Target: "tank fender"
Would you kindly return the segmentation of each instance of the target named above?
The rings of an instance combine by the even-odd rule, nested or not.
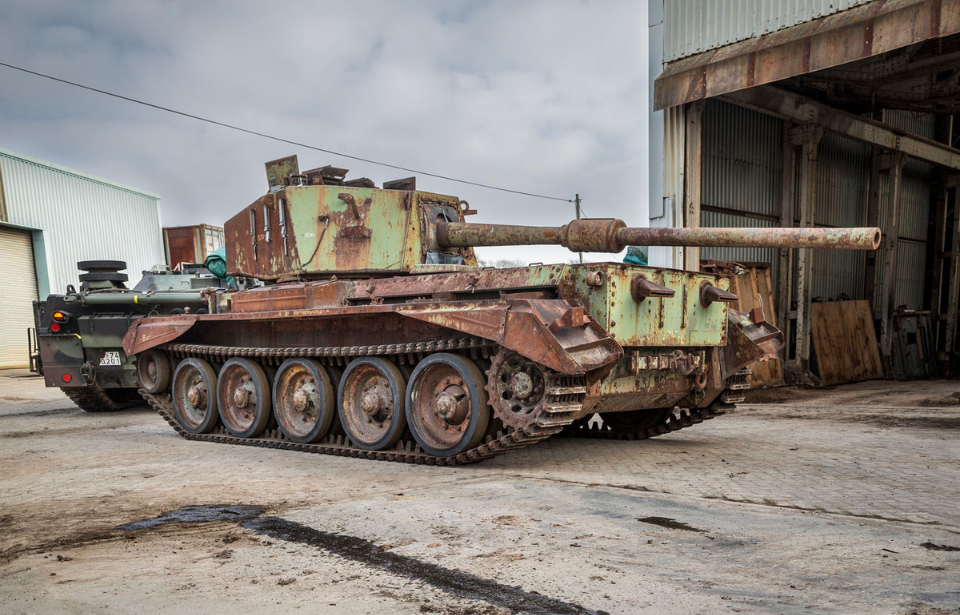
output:
[[[778,358],[784,343],[784,337],[782,332],[764,319],[761,312],[756,311],[750,315],[733,309],[728,309],[727,344],[723,349],[723,378],[727,379],[739,370],[754,362],[765,361]]]
[[[173,315],[155,317],[135,321],[125,335],[122,342],[123,350],[128,356],[139,353],[159,345],[175,340],[191,328],[198,320],[198,315]]]
[[[611,337],[578,306],[572,306],[564,300],[544,299],[505,299],[491,304],[418,306],[402,307],[397,311],[405,316],[492,341],[559,372],[569,374],[589,372],[617,361],[624,353],[619,344]]]

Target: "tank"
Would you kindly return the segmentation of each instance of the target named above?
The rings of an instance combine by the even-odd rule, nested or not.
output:
[[[478,267],[473,246],[559,244],[576,251],[618,252],[628,245],[726,245],[877,249],[879,229],[631,229],[619,220],[577,220],[561,227],[529,227],[467,223],[465,218],[477,212],[459,198],[417,190],[413,178],[375,188],[369,180],[345,180],[346,170],[326,167],[301,173],[295,156],[267,163],[269,191],[225,223],[227,273],[264,280],[267,285],[237,292],[208,292],[207,314],[151,315],[133,322],[122,343],[127,355],[137,355],[141,374],[157,374],[141,381],[141,393],[179,434],[189,439],[406,462],[451,465],[480,461],[559,435],[638,440],[672,432],[724,414],[743,396],[750,363],[777,358],[783,336],[757,309],[746,315],[730,308],[729,276],[617,263],[535,265],[506,269]]]
[[[227,285],[201,265],[188,266],[176,273],[161,269],[143,272],[141,280],[131,289],[127,288],[126,264],[121,260],[80,261],[80,291],[69,285],[64,295],[54,294],[34,304],[35,325],[31,339],[35,339],[36,353],[31,359],[31,370],[43,376],[47,387],[58,387],[83,410],[90,412],[117,410],[143,401],[138,392],[139,382],[135,357],[126,355],[120,343],[132,323],[147,315],[184,313],[204,310],[203,290]]]

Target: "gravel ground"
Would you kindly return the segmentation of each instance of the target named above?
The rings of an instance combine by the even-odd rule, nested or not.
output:
[[[0,613],[74,612],[201,613],[232,610],[264,612],[447,614],[572,613],[894,613],[930,615],[960,612],[960,413],[958,381],[871,382],[819,390],[783,389],[757,392],[734,413],[658,439],[636,442],[554,439],[480,465],[452,469],[408,465],[184,441],[147,407],[90,415],[24,372],[2,371],[0,385]]]

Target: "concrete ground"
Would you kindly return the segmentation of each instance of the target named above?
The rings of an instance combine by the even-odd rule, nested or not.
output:
[[[760,392],[730,415],[652,441],[630,442],[554,439],[480,465],[447,469],[185,441],[148,408],[90,415],[24,372],[0,371],[0,613],[109,612],[205,613],[215,611],[436,614],[581,613],[857,613],[943,614],[960,612],[960,410],[958,381],[870,382],[824,390],[780,389]]]

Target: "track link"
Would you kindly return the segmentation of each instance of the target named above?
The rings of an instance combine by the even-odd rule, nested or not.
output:
[[[564,429],[560,436],[565,437],[615,440],[643,440],[678,431],[717,417],[735,408],[735,403],[743,401],[744,397],[743,391],[750,386],[746,379],[752,372],[745,368],[737,372],[727,380],[727,387],[716,402],[705,408],[675,408],[656,424],[647,428],[629,432],[615,431],[607,424],[591,423],[572,424]]]
[[[520,430],[509,428],[487,436],[481,445],[452,457],[437,457],[424,452],[412,439],[400,441],[394,450],[369,451],[357,448],[343,435],[329,435],[317,444],[301,444],[290,442],[279,429],[270,429],[257,438],[240,438],[230,435],[220,424],[211,434],[190,434],[179,425],[170,394],[154,395],[141,388],[138,392],[173,428],[182,438],[198,441],[268,448],[405,463],[450,466],[476,463],[536,443],[560,432],[574,421],[586,392],[584,375],[549,374],[547,391],[548,401],[534,422]],[[173,355],[182,358],[189,356],[223,361],[234,356],[260,357],[270,361],[292,356],[321,357],[324,363],[341,364],[355,356],[393,355],[402,362],[414,362],[433,352],[455,350],[486,358],[493,345],[479,338],[456,339],[409,344],[357,347],[268,349],[174,344],[163,347]]]
[[[95,385],[91,385],[83,387],[62,388],[63,393],[75,403],[78,407],[87,412],[95,413],[119,410],[132,404],[129,403],[118,403],[111,399],[102,389]]]

